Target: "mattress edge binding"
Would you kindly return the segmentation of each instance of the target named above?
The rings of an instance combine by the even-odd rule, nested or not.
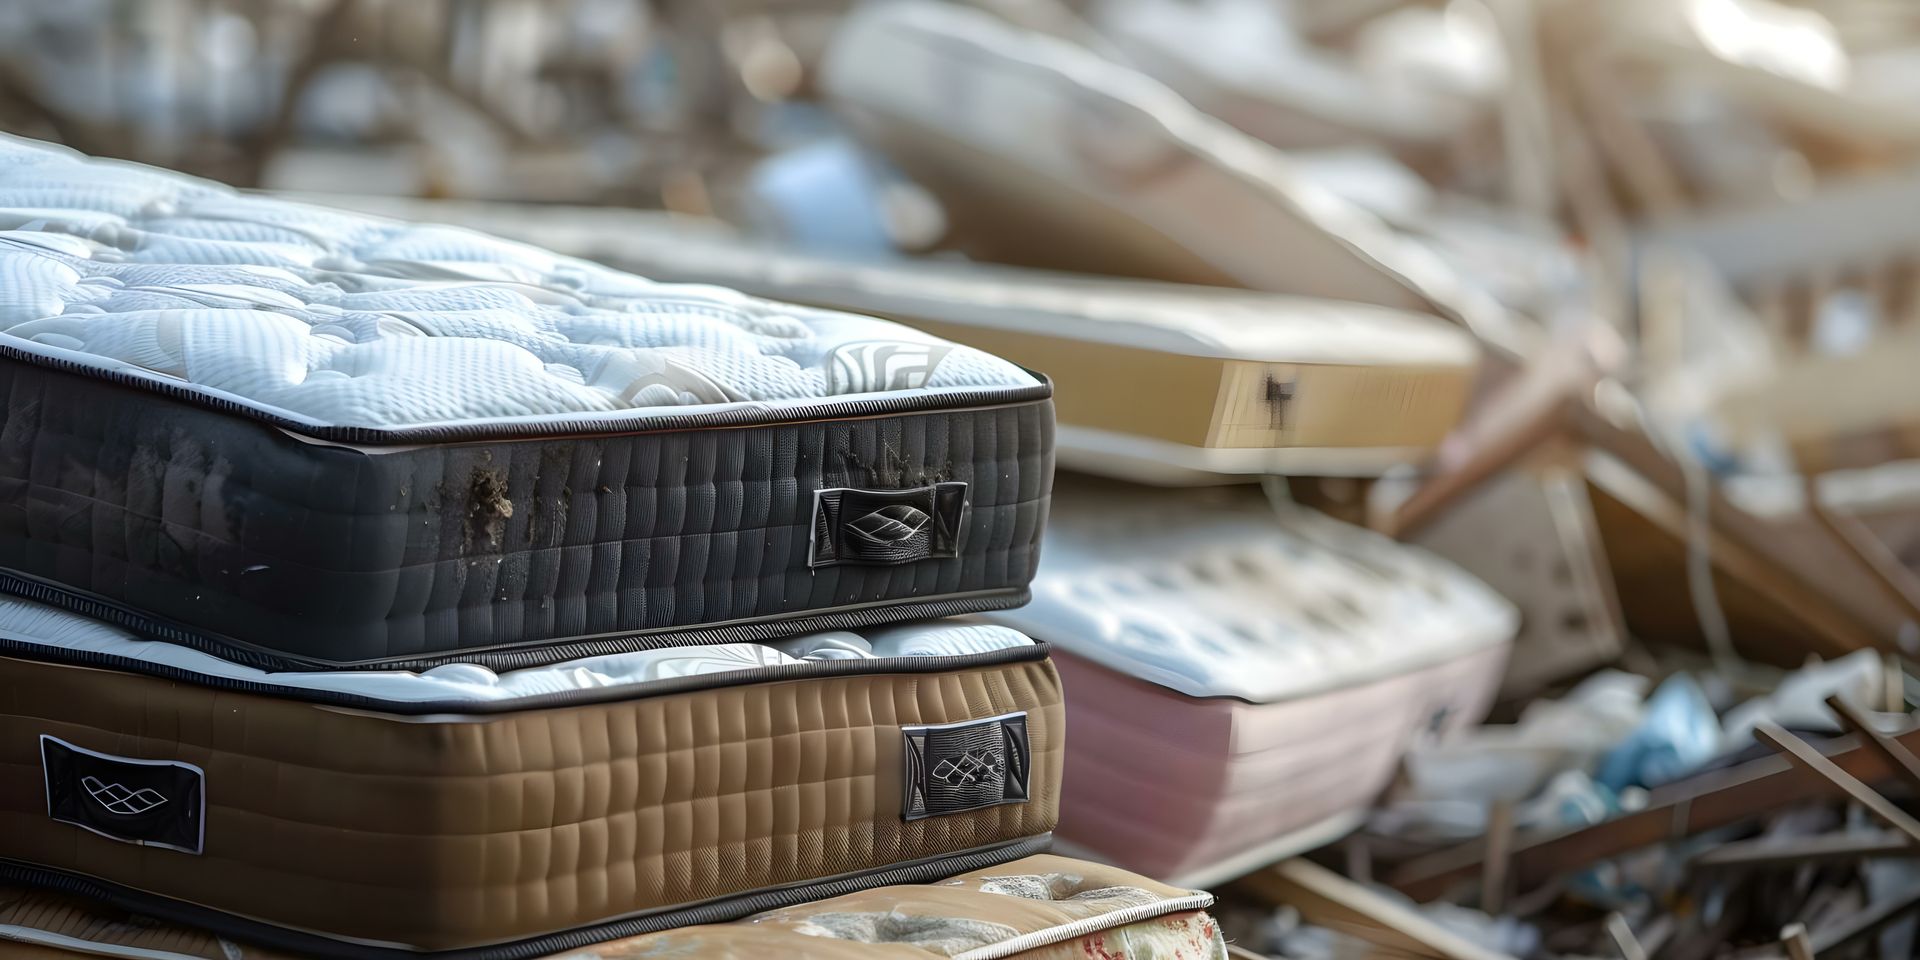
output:
[[[579,416],[478,420],[464,424],[432,424],[398,427],[373,427],[318,424],[228,397],[211,389],[124,367],[101,366],[24,349],[0,332],[0,361],[24,364],[61,374],[111,383],[270,426],[300,437],[343,446],[387,447],[509,440],[535,440],[761,426],[1027,405],[1052,400],[1053,384],[1044,374],[1021,367],[1039,383],[995,388],[941,388],[939,392],[899,391],[893,395],[856,399],[816,398],[799,402],[786,409],[766,406],[777,401],[749,401],[749,405],[704,412],[643,414],[631,417]]]
[[[1215,903],[1215,897],[1206,891],[1192,890],[1181,896],[1168,896],[1147,904],[1139,904],[1029,932],[992,944],[955,954],[950,960],[1002,960],[1030,950],[1057,944],[1094,933],[1101,932],[1177,913],[1207,909]]]
[[[86,669],[101,669],[225,691],[387,715],[416,717],[437,716],[486,716],[556,708],[632,701],[736,686],[848,677],[939,673],[1050,660],[1051,645],[1030,638],[1030,644],[966,654],[815,660],[564,691],[500,700],[445,700],[401,701],[320,689],[288,687],[242,679],[217,677],[182,668],[125,656],[39,644],[0,636],[0,658]]]

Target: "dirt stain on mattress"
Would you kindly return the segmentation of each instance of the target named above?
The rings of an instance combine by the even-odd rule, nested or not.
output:
[[[466,546],[470,552],[481,550],[496,550],[501,545],[509,519],[513,516],[514,506],[508,494],[508,485],[505,471],[488,467],[478,467],[472,471],[469,479]]]
[[[889,444],[883,443],[878,456],[870,461],[850,449],[843,454],[850,473],[864,473],[870,486],[888,489],[902,489],[929,486],[952,479],[953,469],[951,462],[935,464],[908,457],[897,451]]]

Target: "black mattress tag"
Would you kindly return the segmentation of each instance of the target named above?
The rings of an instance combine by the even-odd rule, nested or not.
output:
[[[934,726],[903,726],[905,752],[905,792],[902,817],[911,820],[972,810],[1003,804],[1027,802],[1030,759],[1026,712],[1021,712],[982,720]]]
[[[944,482],[924,487],[902,490],[869,490],[850,488],[829,488],[816,491],[809,567],[843,564],[896,565],[925,559],[958,557],[968,484],[961,482]]]
[[[123,758],[86,750],[44,734],[40,739],[49,816],[54,820],[78,826],[114,840],[199,854],[203,850],[205,807],[204,773],[198,766],[181,762]]]

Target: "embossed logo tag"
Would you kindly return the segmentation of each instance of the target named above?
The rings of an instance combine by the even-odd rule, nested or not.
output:
[[[125,758],[86,750],[49,735],[41,735],[40,742],[49,817],[55,820],[77,826],[114,840],[141,845],[157,846],[194,854],[202,853],[205,809],[204,773],[200,767],[182,762]]]
[[[1028,798],[1030,752],[1025,711],[981,720],[942,725],[903,727],[905,762],[903,818],[913,820],[1004,804],[1025,802]]]
[[[869,490],[850,488],[830,488],[816,491],[809,565],[815,567],[844,564],[896,565],[924,559],[958,556],[968,486],[963,482],[946,482],[907,490]]]

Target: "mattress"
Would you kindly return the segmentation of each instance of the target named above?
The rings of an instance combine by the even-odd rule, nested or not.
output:
[[[1462,278],[1434,251],[1305,176],[1285,154],[1204,114],[1161,83],[1066,41],[1013,27],[982,11],[926,0],[863,6],[846,19],[823,65],[823,86],[859,135],[942,199],[954,243],[979,258],[1023,265],[1323,297],[1433,313],[1462,324],[1507,354],[1522,354],[1539,333]]]
[[[1046,372],[1055,387],[1057,457],[1068,468],[1149,483],[1198,483],[1266,474],[1372,475],[1428,455],[1459,419],[1478,370],[1479,349],[1469,334],[1431,316],[1366,305],[1248,291],[1086,276],[1012,267],[919,260],[859,261],[815,256],[711,232],[692,236],[657,215],[529,205],[339,197],[352,208],[472,226],[661,278],[716,284],[764,296],[884,317]]]
[[[838,960],[951,957],[957,960],[1104,958],[1111,960],[1224,960],[1227,954],[1219,928],[1206,912],[1213,898],[1203,892],[1179,889],[1105,865],[1046,855],[1037,855],[931,884],[889,886],[780,909],[734,923],[690,927],[589,946],[567,954],[570,960],[593,960],[686,955],[720,958],[754,958],[801,955]],[[206,933],[40,891],[0,887],[0,941],[34,959],[86,955],[161,960],[289,960],[285,952],[226,941]]]
[[[1430,555],[1296,507],[1276,510],[1244,490],[1148,491],[1111,484],[1077,484],[1064,495],[1048,535],[1047,553],[1030,607],[989,617],[1056,645],[1055,659],[1074,696],[1067,715],[1074,733],[1058,834],[1082,851],[1180,883],[1217,883],[1322,841],[1329,824],[1353,823],[1391,778],[1405,749],[1418,738],[1440,736],[1482,720],[1497,690],[1518,619],[1512,607],[1478,582]]]
[[[0,601],[0,606],[0,881],[95,900],[303,956],[334,958],[426,956],[511,960],[687,924],[711,923],[876,886],[924,882],[1040,852],[1057,818],[1063,730],[1060,687],[1044,646],[1002,626],[951,620],[816,634],[766,644],[736,643],[625,652],[500,673],[472,663],[423,670],[265,672],[27,600]]]
[[[390,221],[251,195],[144,167],[88,160],[54,147],[0,139],[0,449],[0,588],[259,667],[282,670],[361,665],[416,668],[455,658],[509,668],[650,646],[742,641],[1009,606],[1025,599],[1048,501],[1052,465],[1050,385],[1013,364],[883,320],[767,302],[716,287],[663,284],[468,231]]]
[[[1486,118],[1490,91],[1503,82],[1506,66],[1490,22],[1426,11],[1402,12],[1382,30],[1377,24],[1354,57],[1326,50],[1298,35],[1287,11],[1253,0],[1102,0],[1089,6],[1087,16],[1105,44],[1201,109],[1266,142],[1285,148],[1317,148],[1383,144],[1402,151],[1441,151]]]

